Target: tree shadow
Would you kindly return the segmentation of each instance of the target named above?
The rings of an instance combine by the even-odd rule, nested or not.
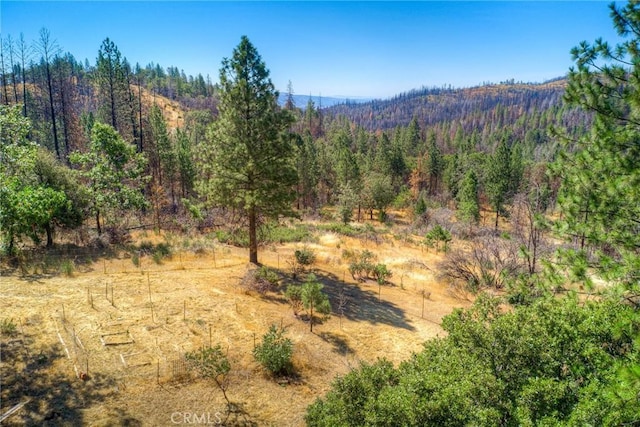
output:
[[[128,250],[125,248],[114,245],[82,246],[70,243],[57,244],[52,247],[44,247],[40,246],[22,250],[16,255],[2,257],[0,264],[0,275],[15,275],[21,281],[33,282],[58,276],[64,274],[65,267],[84,273],[92,271],[96,262],[102,259],[113,259],[118,257],[119,252]]]
[[[347,284],[339,280],[338,276],[322,271],[316,271],[316,277],[324,286],[324,292],[328,295],[332,308],[333,315],[341,314],[347,319],[360,322],[364,321],[374,324],[386,324],[391,326],[398,327],[411,331],[416,330],[403,310],[393,303],[385,300],[379,300],[378,293],[370,290],[363,289],[359,285]]]
[[[350,353],[354,353],[354,351],[349,345],[347,340],[343,337],[333,333],[327,332],[322,332],[317,335],[326,342],[333,346],[333,351],[338,354],[344,356],[348,355]]]
[[[16,339],[12,341],[2,340],[1,344],[2,360],[0,364],[0,376],[3,387],[0,395],[2,404],[1,413],[4,414],[15,405],[26,402],[22,408],[3,421],[2,425],[53,426],[61,425],[68,426],[81,426],[89,424],[91,420],[85,419],[84,409],[93,405],[99,404],[110,398],[116,389],[116,381],[111,377],[98,373],[88,375],[83,381],[71,374],[58,373],[60,363],[70,363],[65,358],[64,353],[58,345],[53,345],[30,352],[25,342]],[[114,425],[127,426],[141,426],[142,422],[121,408],[114,408],[110,420]],[[28,340],[28,336],[21,339]]]

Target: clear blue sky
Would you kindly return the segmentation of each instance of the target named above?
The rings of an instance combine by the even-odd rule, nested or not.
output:
[[[144,65],[154,62],[164,67],[177,66],[188,74],[208,74],[216,82],[222,58],[230,56],[242,35],[247,35],[259,51],[271,72],[271,78],[278,89],[284,92],[290,79],[295,93],[303,95],[385,97],[423,86],[439,86],[450,84],[455,87],[475,86],[483,82],[497,82],[509,79],[538,82],[566,74],[571,64],[570,49],[583,40],[592,41],[599,37],[612,41],[616,40],[606,2],[547,1],[529,2],[494,1],[490,2],[425,2],[227,2],[207,1],[185,2],[170,1],[142,2],[115,1],[109,2],[45,2],[0,0],[2,38],[11,35],[15,40],[22,32],[27,40],[35,40],[41,27],[46,27],[64,51],[70,52],[79,60],[94,63],[101,43],[107,37],[111,38],[131,63]]]

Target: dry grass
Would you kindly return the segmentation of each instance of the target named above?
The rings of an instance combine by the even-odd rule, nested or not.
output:
[[[172,425],[172,417],[183,417],[185,413],[208,414],[212,423],[227,411],[221,392],[211,383],[191,377],[180,362],[183,354],[200,346],[221,343],[232,364],[228,397],[240,407],[228,419],[227,424],[293,426],[302,425],[306,406],[327,391],[334,376],[346,373],[361,360],[372,361],[382,356],[398,363],[421,349],[422,342],[443,332],[438,323],[455,307],[468,305],[468,301],[452,294],[446,286],[436,282],[433,268],[442,255],[386,236],[377,243],[328,233],[318,237],[316,244],[304,244],[318,254],[314,270],[331,299],[335,315],[309,332],[308,324],[296,318],[279,292],[261,296],[247,292],[238,286],[247,269],[245,250],[227,247],[198,254],[189,252],[177,253],[159,265],[142,256],[139,268],[128,259],[104,259],[70,276],[3,276],[0,303],[1,316],[16,319],[19,332],[18,337],[2,337],[2,414],[26,398],[33,399],[7,420],[6,424],[64,424],[76,419],[90,425]],[[259,340],[272,322],[288,327],[288,336],[293,340],[296,376],[282,382],[268,378],[252,357],[254,342]],[[367,248],[393,271],[392,284],[379,288],[375,282],[357,283],[348,274],[348,262],[341,258],[342,251]],[[262,249],[261,262],[285,274],[289,257],[302,245],[290,244]],[[341,293],[348,301],[341,317],[337,309]]]

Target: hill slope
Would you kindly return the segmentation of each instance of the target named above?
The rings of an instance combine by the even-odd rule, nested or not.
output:
[[[514,122],[522,116],[552,109],[563,109],[562,99],[566,83],[565,78],[541,84],[510,84],[490,85],[461,89],[435,88],[424,88],[401,94],[387,100],[375,100],[358,104],[352,103],[333,106],[325,110],[328,115],[335,116],[341,115],[358,125],[368,130],[388,129],[398,126],[406,126],[415,117],[421,125],[431,126],[444,121],[451,122],[460,122],[467,131],[467,127],[481,127],[490,121],[499,126],[505,122]]]

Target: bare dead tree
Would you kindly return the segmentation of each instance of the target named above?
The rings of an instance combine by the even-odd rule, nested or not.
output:
[[[56,41],[52,39],[49,32],[45,27],[40,30],[40,36],[35,45],[35,49],[41,56],[41,62],[44,68],[47,87],[48,97],[51,119],[52,130],[54,146],[57,158],[61,160],[61,154],[57,132],[56,113],[54,105],[54,101],[53,78],[51,70],[51,65],[54,59],[58,54],[60,49]]]
[[[476,238],[470,242],[470,246],[467,250],[455,249],[449,252],[440,266],[442,274],[456,283],[461,284],[470,291],[476,293],[483,289],[502,289],[508,280],[517,276],[523,269],[523,265],[519,256],[519,247],[516,241],[493,235],[484,235]]]

